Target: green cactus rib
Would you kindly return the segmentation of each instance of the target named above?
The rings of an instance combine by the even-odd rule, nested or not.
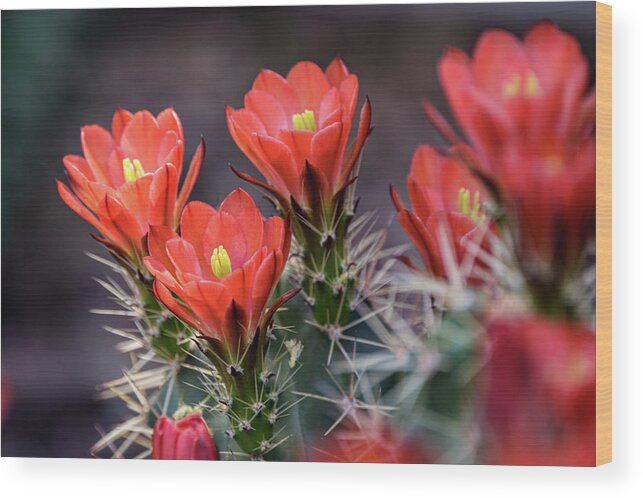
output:
[[[301,284],[307,301],[311,308],[314,320],[322,330],[326,330],[330,333],[349,322],[351,314],[351,303],[355,293],[354,277],[352,277],[346,242],[348,230],[353,216],[342,207],[333,212],[325,212],[321,215],[309,212],[299,212],[297,223],[293,223],[294,234],[301,248],[301,256],[304,268]]]
[[[275,440],[275,428],[278,420],[289,407],[279,407],[280,395],[286,392],[293,373],[288,363],[289,350],[280,348],[275,352],[270,349],[272,333],[268,324],[260,327],[252,341],[236,354],[232,354],[227,346],[215,340],[209,340],[204,351],[214,366],[219,380],[211,386],[210,398],[216,402],[215,409],[225,414],[229,422],[229,433],[240,449],[254,459],[262,459],[279,444]]]
[[[178,319],[169,313],[162,304],[158,301],[146,282],[136,279],[136,286],[137,300],[140,307],[141,318],[149,335],[148,339],[151,347],[162,359],[169,361],[184,358],[189,349],[192,331]]]
[[[354,282],[349,276],[348,268],[347,253],[345,245],[347,221],[343,221],[332,236],[315,234],[308,237],[313,239],[304,250],[304,263],[306,270],[303,285],[306,290],[312,309],[315,321],[321,326],[342,325],[348,323],[351,311],[350,304],[353,293]]]

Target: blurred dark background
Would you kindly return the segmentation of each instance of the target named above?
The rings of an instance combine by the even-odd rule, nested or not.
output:
[[[95,385],[119,375],[126,358],[113,350],[118,338],[102,330],[104,324],[118,325],[116,318],[89,314],[91,308],[109,307],[108,294],[90,277],[103,275],[107,269],[84,255],[85,250],[105,255],[88,235],[89,226],[69,210],[57,196],[54,179],[64,177],[61,159],[67,153],[80,153],[79,126],[96,122],[109,128],[113,111],[120,106],[133,111],[146,108],[156,113],[171,105],[182,119],[190,157],[201,134],[207,142],[206,162],[192,197],[216,204],[240,182],[228,169],[229,162],[247,172],[253,169],[228,135],[223,105],[242,106],[243,97],[260,69],[266,66],[284,75],[298,60],[309,59],[325,67],[338,53],[360,80],[360,103],[367,93],[373,103],[375,129],[367,145],[360,176],[361,210],[378,209],[382,225],[390,222],[393,214],[386,189],[391,182],[403,189],[412,154],[420,143],[443,144],[424,117],[420,103],[427,96],[449,117],[436,74],[436,64],[447,45],[456,46],[470,52],[484,28],[501,27],[520,35],[541,18],[549,18],[578,38],[593,68],[595,57],[595,4],[591,2],[529,3],[236,8],[24,11],[2,11],[2,376],[14,392],[7,418],[2,422],[2,456],[61,457],[86,457],[99,435],[97,427],[107,428],[128,415],[120,402],[97,401]],[[391,224],[391,242],[405,240],[400,229]]]

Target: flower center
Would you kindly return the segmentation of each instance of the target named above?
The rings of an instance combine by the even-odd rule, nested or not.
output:
[[[510,81],[505,84],[503,88],[503,96],[508,99],[519,97],[533,98],[539,95],[541,91],[539,81],[536,76],[531,70],[526,75],[515,74]]]
[[[316,127],[314,112],[311,110],[306,109],[301,114],[292,114],[293,129],[299,131],[310,131],[315,132],[317,128]]]
[[[546,173],[551,176],[555,176],[561,173],[565,170],[565,165],[561,157],[557,155],[547,155],[544,160],[544,168]]]
[[[124,178],[126,182],[133,182],[142,177],[145,173],[140,161],[138,159],[134,159],[133,161],[129,158],[125,158],[122,162],[123,172]]]
[[[473,202],[471,202],[470,190],[461,187],[458,193],[458,211],[469,218],[476,223],[480,223],[484,221],[486,217],[485,213],[481,209],[480,197],[479,192],[476,191],[473,197]]]
[[[211,265],[212,271],[215,276],[220,279],[224,278],[232,272],[231,263],[230,257],[225,249],[222,245],[220,245],[213,250],[211,258]]]

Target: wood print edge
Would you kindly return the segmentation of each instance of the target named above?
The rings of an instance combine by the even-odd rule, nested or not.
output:
[[[612,109],[611,105],[612,91],[612,9],[610,5],[596,2],[596,165],[597,169],[596,244],[596,376],[596,466],[612,462],[612,228],[611,224],[612,202],[612,165],[611,136]]]

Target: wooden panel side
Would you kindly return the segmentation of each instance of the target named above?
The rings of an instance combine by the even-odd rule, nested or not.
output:
[[[597,197],[596,237],[597,235],[596,344],[597,348],[596,355],[597,376],[596,393],[596,465],[601,465],[612,461],[612,228],[611,224],[612,208],[612,160],[611,141],[612,109],[611,105],[612,93],[612,6],[596,2],[596,107],[597,173],[596,177]]]

